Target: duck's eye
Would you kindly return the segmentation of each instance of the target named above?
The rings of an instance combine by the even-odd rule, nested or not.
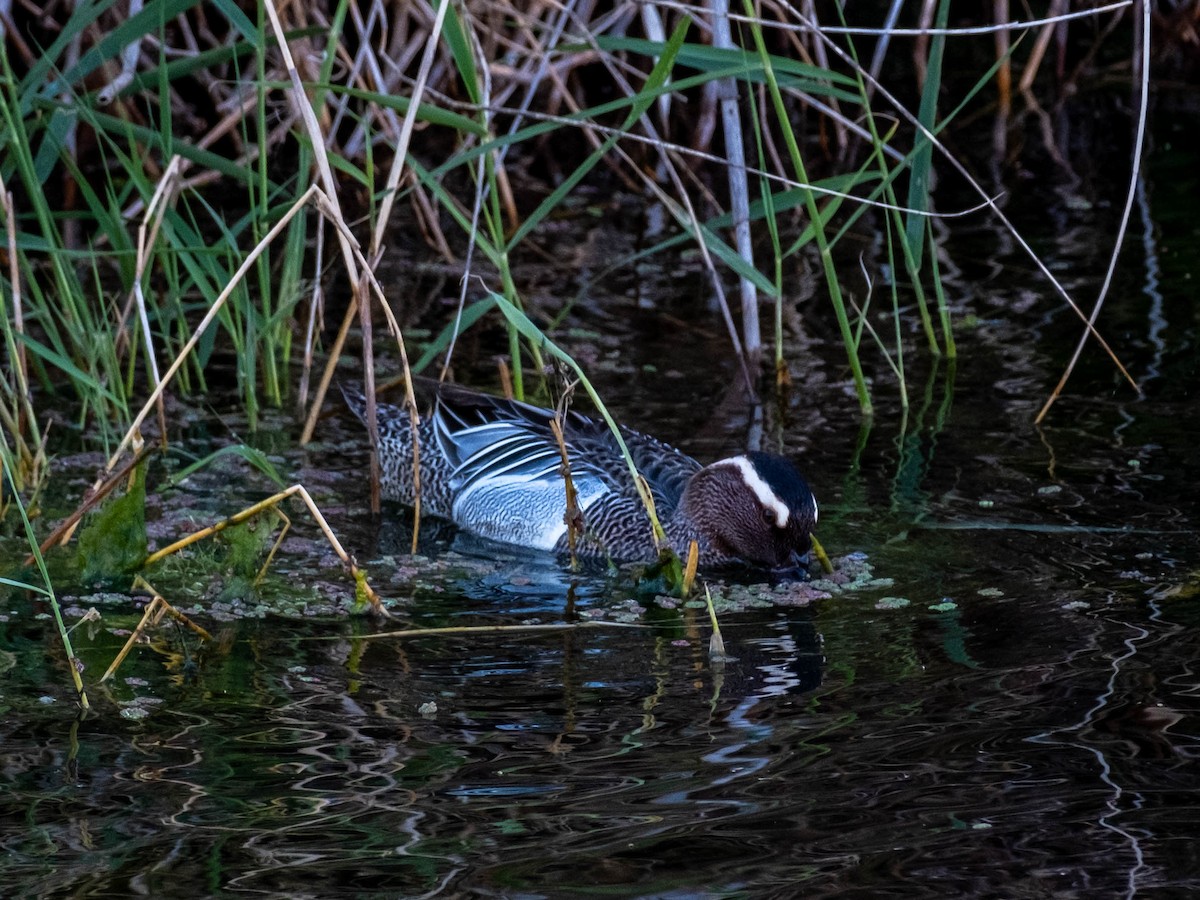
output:
[[[773,509],[767,508],[763,508],[761,513],[763,522],[769,526],[774,526],[776,523],[776,515]]]

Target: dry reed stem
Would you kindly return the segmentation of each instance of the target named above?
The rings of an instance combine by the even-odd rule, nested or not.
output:
[[[325,296],[320,275],[323,269],[325,241],[325,228],[317,228],[316,233],[316,241],[313,283],[308,312],[308,321],[306,325],[301,376],[299,384],[297,402],[297,412],[302,413],[308,403],[309,381],[313,367],[317,331],[324,331],[324,302]]]
[[[439,376],[439,383],[446,379],[457,344],[469,286],[483,205],[490,185],[486,177],[488,157],[480,153],[475,166],[472,209],[462,276],[459,283],[459,295],[453,330],[444,358]],[[481,104],[478,114],[488,134],[492,132],[492,74],[474,28],[469,28],[472,50],[475,55],[483,81],[480,93]],[[505,147],[493,155],[493,168],[502,168]],[[520,360],[513,360],[519,366]]]
[[[160,380],[159,368],[142,285],[142,281],[150,262],[150,251],[155,243],[167,208],[177,197],[183,158],[176,154],[170,161],[154,192],[138,231],[136,267],[130,302],[136,302],[146,353],[149,360],[153,385],[157,387]],[[160,393],[157,403],[161,445],[165,448],[167,439],[166,415],[164,399]],[[122,338],[125,333],[122,320],[118,325]]]
[[[318,208],[336,229],[343,245],[348,248],[360,265],[364,283],[369,285],[372,293],[376,296],[391,333],[397,340],[406,386],[406,405],[413,437],[414,490],[413,495],[414,523],[411,547],[416,553],[421,518],[419,423],[410,364],[402,331],[387,301],[382,288],[375,275],[375,267],[364,258],[360,248],[345,222],[322,192],[316,194]],[[368,430],[376,433],[372,449],[372,499],[377,502],[379,483],[377,468],[377,422],[374,411],[375,405],[373,370],[364,370],[364,376],[369,375],[370,393],[367,404]],[[318,389],[320,398],[328,387],[338,355],[331,354]],[[353,297],[343,324],[347,331],[355,301]],[[318,398],[314,398],[313,411],[319,410]],[[369,342],[369,332],[363,334],[364,345]],[[368,388],[368,379],[364,377],[364,395]],[[373,504],[373,511],[378,512],[377,505]],[[364,355],[370,356],[364,348]],[[370,361],[365,359],[364,366]]]
[[[830,108],[834,114],[829,118],[833,123],[836,137],[835,142],[840,151],[845,150],[849,143],[848,132],[845,124],[848,120],[847,116],[841,112],[839,100],[835,97],[831,97],[829,103]],[[810,52],[814,63],[820,68],[827,70],[831,68],[829,59],[825,47],[818,41],[814,41]],[[814,0],[803,0],[805,9],[812,22],[817,23],[817,8]]]
[[[449,3],[439,5],[435,26],[430,35],[417,84],[401,128],[400,138],[389,176],[382,209],[372,234],[370,261],[363,257],[341,211],[337,189],[325,150],[324,137],[297,71],[273,0],[264,3],[292,86],[295,103],[302,115],[325,190],[324,198],[317,201],[328,219],[335,227],[352,290],[351,307],[357,306],[362,335],[363,373],[363,390],[366,401],[365,422],[371,447],[370,458],[371,510],[377,514],[380,507],[380,486],[379,439],[374,380],[372,325],[367,283],[375,289],[391,331],[398,341],[405,375],[411,375],[407,354],[400,328],[374,275],[374,270],[382,253],[381,243],[396,192],[423,91]],[[412,547],[416,552],[420,521],[420,491],[418,429],[419,422],[411,377],[407,377],[406,398],[414,441],[414,524]],[[313,400],[313,411],[320,410],[338,356],[332,354]],[[305,435],[312,436],[306,422]]]
[[[25,332],[19,258],[16,243],[15,207],[12,194],[0,183],[0,204],[3,208],[8,241],[7,245],[12,311],[12,327],[18,337],[15,347],[11,348],[17,398],[14,412],[17,416],[17,427],[10,430],[16,440],[24,445],[20,423],[22,416],[27,424],[32,444],[41,449],[32,455],[34,473],[39,468],[37,461],[44,454],[45,436],[41,433],[32,404],[28,381],[27,354],[23,339]]]
[[[658,199],[681,223],[686,219],[696,237],[696,242],[706,269],[710,276],[715,296],[741,369],[747,390],[753,400],[757,400],[756,380],[752,374],[750,361],[733,319],[721,278],[703,237],[703,230],[689,195],[666,148],[668,144],[660,138],[655,127],[646,114],[639,116],[639,123],[647,133],[646,141],[658,152],[662,166],[684,206],[685,214],[681,214],[674,202],[649,174],[642,170],[617,143],[612,143],[612,148]],[[633,93],[632,87],[616,69],[608,55],[603,55],[602,60],[616,82],[629,94]],[[594,37],[589,31],[585,38],[596,47]]]
[[[939,220],[962,218],[988,208],[996,201],[984,194],[984,199],[972,206],[945,212],[917,209],[859,196],[809,183],[800,182],[789,176],[747,165],[746,174],[764,179],[776,185],[788,188],[804,188],[818,195],[861,203],[876,209],[888,211],[892,210]],[[605,135],[619,134],[622,140],[648,145],[697,162],[725,166],[728,162],[723,156],[699,150],[655,136],[646,136],[591,122],[583,122],[572,118],[529,112],[527,117],[539,122],[553,122]],[[885,154],[897,161],[903,161],[903,154],[886,144],[883,148]],[[869,141],[872,137],[867,129],[856,125],[852,130],[859,136]],[[684,171],[699,188],[704,186],[687,166]],[[819,104],[813,106],[822,112],[829,112]]]
[[[652,629],[658,626],[636,623],[595,620],[541,624],[470,626],[451,626],[427,628],[414,628],[357,635],[351,640],[358,641],[416,638],[449,635],[532,633],[569,631],[614,628],[612,629]],[[318,635],[298,640],[333,640],[333,636]],[[336,640],[346,640],[345,636],[337,636]]]
[[[912,38],[937,35],[957,37],[988,35],[1000,31],[1025,31],[1045,25],[1085,18],[1093,18],[1104,13],[1118,11],[1133,5],[1135,0],[1118,0],[1051,17],[1020,19],[978,26],[938,28],[930,27],[911,28],[816,25],[797,11],[785,0],[775,0],[774,7],[797,16],[797,23],[748,17],[744,14],[731,13],[730,20],[743,24],[751,24],[770,29],[808,34],[861,36],[879,38],[883,36]],[[690,16],[699,17],[708,14],[707,6],[673,0],[656,0],[659,6],[673,9]]]
[[[414,208],[424,236],[446,263],[452,265],[456,264],[457,260],[439,220],[439,215],[424,185],[414,181],[411,187],[411,195]]]
[[[380,508],[379,487],[380,475],[378,447],[379,436],[374,393],[373,353],[369,304],[364,302],[362,276],[352,249],[353,239],[342,214],[337,192],[337,185],[328,160],[325,138],[294,61],[274,0],[265,0],[264,5],[290,82],[293,105],[300,115],[308,135],[320,181],[324,185],[327,207],[333,221],[339,226],[336,232],[352,294],[351,305],[358,309],[363,337],[364,393],[366,400],[366,426],[370,443],[371,511],[376,514]],[[328,380],[323,378],[313,399],[313,408],[318,409],[323,402]],[[331,364],[337,363],[335,357],[330,359]]]
[[[143,563],[143,569],[197,542],[243,522],[269,509],[274,510],[277,505],[291,496],[299,496],[302,500],[335,553],[364,592],[374,611],[383,615],[388,615],[379,597],[366,580],[365,575],[358,567],[353,558],[346,552],[313,499],[301,483],[294,485],[246,508],[235,514],[189,535],[149,555]],[[284,516],[285,520],[290,527],[290,521]]]
[[[994,38],[994,48],[996,57],[1000,64],[996,72],[996,78],[999,113],[1005,119],[1010,113],[1012,105],[1012,69],[1011,60],[1008,55],[1011,43],[1011,33],[1006,30],[996,31]],[[1007,21],[1009,16],[1009,0],[993,0],[993,17],[995,21]],[[872,74],[877,76],[879,71],[873,67]]]
[[[730,208],[736,249],[739,256],[751,270],[755,269],[749,208],[750,203],[743,132],[738,93],[738,83],[731,77],[719,79],[717,91],[723,135],[728,162],[725,168],[730,195]],[[749,371],[757,368],[762,352],[762,341],[757,288],[750,278],[743,274],[738,277],[742,315],[742,340],[746,359],[743,363],[748,386],[754,392],[754,384],[750,379]],[[733,52],[735,48],[729,23],[729,0],[713,0],[713,47]]]
[[[404,119],[385,187],[382,204],[372,232],[371,253],[372,258],[382,252],[382,241],[392,210],[420,105],[436,53],[441,32],[450,3],[446,0],[438,5],[435,21],[430,31]]]
[[[0,187],[0,202],[3,206],[7,236],[7,247],[12,303],[12,317],[13,327],[19,338],[24,336],[24,322],[19,257],[16,244],[16,228],[13,195],[6,187]],[[27,353],[23,342],[18,340],[13,350],[15,354],[15,374],[17,381],[17,390],[23,395],[27,393],[28,387],[26,379],[27,365]]]
[[[326,394],[333,379],[337,361],[340,357],[350,329],[358,314],[357,303],[351,298],[329,351],[328,356],[310,406],[299,441],[302,446],[311,442],[322,407],[322,400]]]
[[[257,585],[261,583],[292,525],[290,518],[286,515],[280,506],[276,505],[271,510],[280,518],[282,525],[276,538],[262,565],[256,574],[253,584]]]
[[[109,83],[99,90],[96,96],[96,101],[99,106],[106,106],[113,102],[119,93],[133,81],[140,52],[140,39],[128,44],[121,49],[119,56],[121,63],[121,67],[118,73]],[[127,16],[132,17],[142,11],[144,0],[128,0],[128,9]]]
[[[124,463],[121,468],[98,479],[88,490],[79,506],[52,531],[41,543],[39,551],[44,554],[57,543],[65,545],[81,518],[106,497],[112,490],[132,473],[133,469],[149,455],[150,448],[143,446]],[[32,565],[36,559],[32,553],[25,558],[24,565]]]
[[[1066,26],[1058,20],[1066,10],[1067,6],[1066,0],[1052,0],[1046,17],[1047,21],[1040,29],[1034,44],[1018,85],[1018,90],[1023,93],[1031,89],[1049,44],[1057,29]]]

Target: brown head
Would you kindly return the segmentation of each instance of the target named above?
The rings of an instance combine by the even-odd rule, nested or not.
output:
[[[806,481],[789,459],[773,454],[753,452],[716,462],[702,469],[691,478],[681,499],[678,514],[685,516],[696,530],[705,537],[715,554],[771,568],[794,567],[802,563],[811,546],[811,535],[817,523],[817,504]]]

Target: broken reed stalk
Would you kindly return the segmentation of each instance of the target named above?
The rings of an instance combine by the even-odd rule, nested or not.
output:
[[[697,540],[692,540],[689,544],[689,548],[688,555],[684,572],[681,590],[681,596],[685,599],[691,594],[698,568],[699,550]]]
[[[814,534],[810,536],[812,547],[812,551],[817,558],[821,566],[822,570],[825,574],[833,574],[834,568],[822,545],[818,540]]]
[[[713,630],[710,640],[709,653],[711,660],[723,660],[727,658],[726,650],[708,585],[705,584],[705,596],[707,609]]]
[[[564,514],[564,521],[567,527],[568,547],[571,572],[579,572],[579,563],[576,549],[578,537],[585,528],[584,516],[578,505],[578,496],[571,473],[569,458],[564,435],[561,425],[562,410],[556,410],[556,416],[548,421],[558,447],[561,460],[560,472],[563,479],[566,498],[566,506]]]
[[[374,611],[385,616],[389,615],[377,594],[367,581],[365,572],[359,569],[353,558],[345,550],[308,492],[302,484],[296,484],[223,520],[191,534],[149,555],[143,563],[144,568],[192,544],[239,524],[268,509],[273,509],[284,500],[295,495],[301,498],[334,551],[356,582],[356,594],[371,605]]]
[[[101,677],[98,683],[103,683],[110,679],[137,643],[139,643],[147,630],[158,625],[165,615],[182,623],[195,632],[205,641],[212,641],[211,634],[185,614],[174,607],[151,585],[140,576],[136,576],[133,585],[134,589],[142,588],[152,594],[152,599],[147,605],[138,624],[112,662]]]

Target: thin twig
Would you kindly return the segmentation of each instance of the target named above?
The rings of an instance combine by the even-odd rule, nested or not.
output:
[[[1062,376],[1035,419],[1035,424],[1041,423],[1064,388],[1091,334],[1095,332],[1095,325],[1109,290],[1127,230],[1136,195],[1138,178],[1141,169],[1148,109],[1149,67],[1151,10],[1149,0],[1142,0],[1140,104],[1136,132],[1130,180],[1126,201],[1106,273],[1095,304],[1087,322],[1087,328],[1082,335]]]
[[[555,412],[555,416],[549,420],[549,425],[556,441],[559,450],[561,461],[560,472],[562,476],[565,490],[565,503],[564,522],[567,528],[568,546],[571,572],[578,571],[577,542],[585,527],[583,513],[578,504],[578,495],[571,473],[568,451],[560,420],[563,416],[563,410],[559,407]]]

